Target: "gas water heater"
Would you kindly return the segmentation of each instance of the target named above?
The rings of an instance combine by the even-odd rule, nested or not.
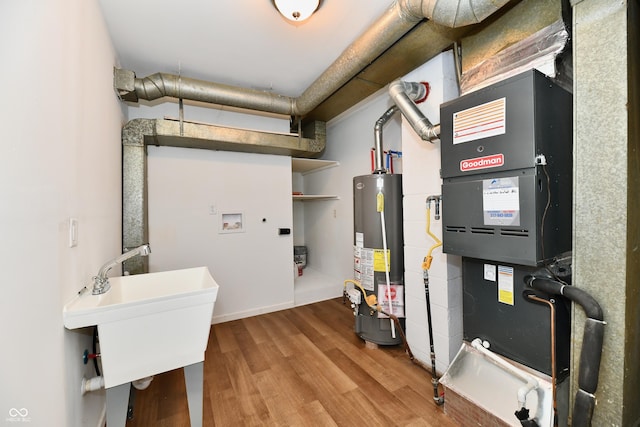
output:
[[[404,272],[402,194],[402,174],[376,173],[353,178],[354,214],[354,276],[361,284],[368,294],[376,295],[379,304],[388,312],[400,318],[401,327],[404,328]],[[387,316],[372,309],[366,304],[362,303],[358,307],[355,320],[355,332],[363,340],[381,345],[395,345],[403,342],[399,331],[394,331],[394,327]],[[382,213],[379,204],[382,199],[384,204]],[[386,268],[389,274],[389,282],[387,285]],[[386,293],[388,284],[390,292]],[[383,230],[386,241],[383,241]],[[384,251],[385,245],[387,250],[385,255]]]
[[[466,342],[478,338],[491,345],[491,350],[547,374],[551,373],[551,331],[556,333],[556,372],[564,376],[568,372],[570,331],[569,303],[561,297],[555,299],[556,317],[552,325],[548,307],[528,301],[523,295],[524,277],[546,265],[561,254],[571,250],[572,218],[572,95],[536,70],[530,70],[441,105],[441,131],[443,252],[463,256],[463,331]]]

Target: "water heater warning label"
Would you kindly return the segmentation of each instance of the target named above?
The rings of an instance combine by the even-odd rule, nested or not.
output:
[[[378,301],[381,307],[386,311],[400,318],[405,318],[405,311],[403,295],[404,295],[403,285],[397,284],[392,284],[387,288],[386,283],[378,283]],[[378,314],[378,318],[388,318],[388,316],[380,312]],[[388,308],[390,304],[392,308]]]
[[[496,100],[461,111],[457,112],[453,114],[453,145],[476,140],[506,133],[506,98],[501,98]]]
[[[354,278],[359,281],[365,290],[372,291],[374,290],[374,250],[369,248],[365,248],[355,245],[354,246]]]

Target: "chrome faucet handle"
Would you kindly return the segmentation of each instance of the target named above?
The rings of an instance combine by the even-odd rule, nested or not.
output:
[[[106,292],[110,289],[110,284],[108,280],[108,278],[102,278],[98,276],[95,276],[92,278],[93,282],[92,291],[92,295],[98,295],[102,294]]]

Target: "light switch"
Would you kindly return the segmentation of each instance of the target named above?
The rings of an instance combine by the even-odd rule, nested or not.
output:
[[[76,247],[78,243],[78,220],[75,218],[69,218],[69,248]]]

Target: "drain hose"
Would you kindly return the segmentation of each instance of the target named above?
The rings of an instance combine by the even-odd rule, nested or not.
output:
[[[562,295],[580,305],[583,309],[587,317],[584,328],[583,341],[580,357],[580,363],[578,377],[578,383],[579,389],[576,393],[572,415],[572,427],[590,427],[595,405],[595,394],[598,383],[599,370],[601,359],[605,324],[602,309],[596,300],[590,295],[582,290],[548,278],[529,276],[524,277],[525,283],[530,287],[546,293]]]

